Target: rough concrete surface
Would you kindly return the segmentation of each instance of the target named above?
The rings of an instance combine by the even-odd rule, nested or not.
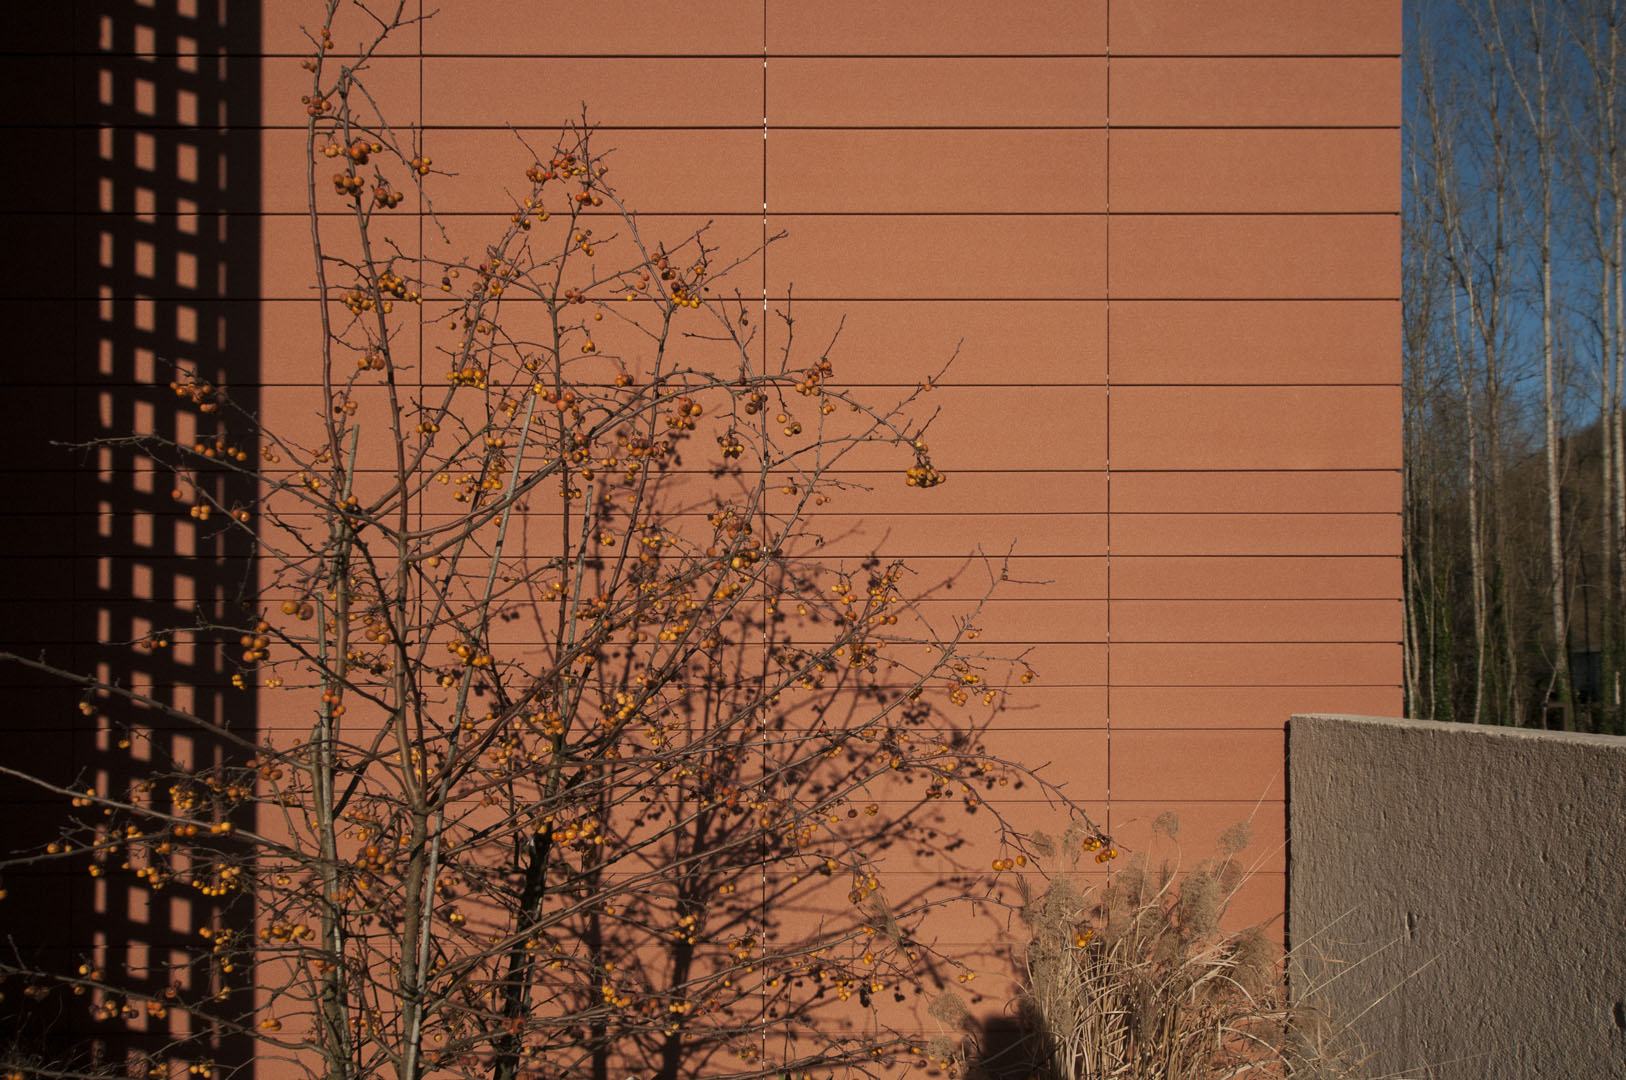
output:
[[[1345,716],[1298,716],[1289,724],[1289,936],[1300,965],[1294,974],[1294,994],[1315,998],[1352,1023],[1371,1058],[1370,1075],[1452,1078],[1626,1078],[1626,738]]]

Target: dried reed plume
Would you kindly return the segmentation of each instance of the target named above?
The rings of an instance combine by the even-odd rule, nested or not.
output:
[[[1088,838],[1081,826],[1073,826],[1059,839],[1036,835],[1030,845],[1052,867],[1040,892],[1024,881],[1019,914],[1029,936],[1017,959],[1022,988],[1016,1002],[1018,1039],[999,1047],[986,1035],[966,1066],[972,1080],[1061,1080],[1257,1077],[1350,1077],[1355,1075],[1340,1055],[1328,1049],[1330,1029],[1310,1010],[1287,1002],[1280,951],[1261,926],[1233,932],[1222,927],[1223,916],[1249,872],[1239,857],[1252,838],[1246,822],[1221,834],[1218,854],[1181,874],[1177,858],[1156,864],[1144,852],[1132,858],[1103,885],[1085,884],[1076,873],[1076,861]],[[1175,814],[1163,814],[1153,827],[1172,841],[1180,826]],[[942,1002],[931,1013],[945,1022],[964,1013]]]

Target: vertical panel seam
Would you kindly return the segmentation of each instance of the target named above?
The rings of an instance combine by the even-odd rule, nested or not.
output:
[[[82,286],[80,261],[83,251],[79,236],[80,223],[75,215],[69,236],[71,301],[68,333],[71,362],[69,377],[69,437],[78,445],[85,441],[80,428],[85,337],[82,328],[85,301]],[[70,118],[72,129],[69,159],[70,183],[74,198],[70,205],[76,210],[83,191],[81,158],[88,140],[82,133],[79,99],[84,59],[80,54],[82,17],[88,17],[82,8],[83,0],[73,0],[70,4],[69,58]],[[83,474],[76,469],[69,479],[68,514],[73,526],[69,529],[68,548],[70,569],[68,573],[70,610],[83,611],[80,583],[81,550],[79,528],[85,506]],[[71,633],[67,656],[73,670],[84,670],[77,633]]]
[[[417,12],[418,61],[417,97],[418,111],[415,120],[419,135],[417,152],[427,158],[428,153],[422,134],[427,126],[424,99],[425,37],[425,24],[423,0],[419,0]],[[426,345],[429,327],[424,304],[416,305],[418,314],[417,373],[419,399],[423,400],[426,369]],[[422,193],[424,189],[420,177],[417,207],[417,228],[418,262],[420,290],[426,268],[425,223],[425,205]],[[420,498],[416,525],[420,530],[424,527],[423,502]]]
[[[1106,504],[1105,533],[1106,612],[1105,617],[1105,747],[1106,803],[1105,826],[1110,836],[1113,828],[1112,811],[1112,709],[1113,697],[1112,652],[1113,579],[1112,566],[1112,528],[1113,520],[1111,456],[1112,448],[1112,267],[1110,254],[1112,225],[1111,119],[1112,61],[1111,34],[1112,23],[1111,0],[1105,0],[1105,55],[1104,136],[1105,218],[1103,245],[1105,316],[1105,364],[1104,443],[1106,452],[1104,475]]]
[[[764,374],[768,360],[768,329],[770,325],[768,314],[768,239],[769,235],[768,198],[768,34],[769,2],[763,0],[761,25],[762,59],[761,87],[762,133],[760,184],[762,200],[762,212],[759,250],[761,257],[761,312],[759,316],[758,333],[762,335]],[[765,950],[769,948],[767,911],[769,890],[768,860],[764,857],[761,861],[760,897],[761,901],[761,921]],[[765,676],[770,662],[769,634],[770,630],[769,598],[765,595],[762,600],[762,665]],[[761,1033],[761,1060],[768,1061],[768,1029],[765,1024]],[[762,1008],[765,1015],[769,1007],[769,997],[765,983],[762,989]],[[767,769],[766,744],[760,748],[765,773]],[[748,355],[742,360],[748,362]]]

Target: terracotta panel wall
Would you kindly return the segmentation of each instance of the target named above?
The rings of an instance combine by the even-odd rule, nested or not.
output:
[[[871,475],[876,491],[828,507],[869,529],[831,558],[861,558],[867,537],[942,579],[974,548],[1012,553],[1011,584],[988,612],[989,638],[1030,654],[1040,678],[1023,708],[999,720],[1010,752],[1046,760],[1130,844],[1161,809],[1181,810],[1194,845],[1249,814],[1260,825],[1254,913],[1282,909],[1282,724],[1291,712],[1399,712],[1399,0],[1043,0],[1006,11],[977,0],[918,5],[860,0],[714,0],[682,9],[622,0],[593,5],[437,0],[438,14],[400,37],[372,68],[393,123],[420,127],[425,151],[459,175],[438,185],[438,211],[456,251],[510,211],[502,195],[530,162],[508,125],[543,140],[586,107],[617,151],[619,187],[657,231],[707,221],[737,251],[776,233],[757,283],[769,308],[793,299],[798,334],[821,344],[847,319],[833,359],[840,378],[884,392],[907,389],[960,349],[934,398],[933,458],[951,482],[927,494],[903,488],[894,468]],[[45,182],[19,186],[7,228],[71,238],[10,266],[1,302],[21,319],[37,352],[58,342],[42,312],[78,326],[71,376],[12,361],[8,379],[39,384],[27,436],[121,421],[98,402],[137,402],[156,347],[259,383],[271,425],[310,411],[304,380],[314,365],[303,208],[303,22],[320,23],[317,2],[231,3],[232,33],[175,17],[148,38],[99,37],[96,21],[40,18],[38,54],[7,61],[17,87],[64,79],[74,94],[32,96],[23,126],[38,147],[70,147],[83,179],[68,198]],[[34,484],[41,457],[17,450],[6,483],[37,500],[10,553],[35,565],[110,552],[86,522],[135,520],[152,496],[132,475],[116,506],[93,489]],[[67,621],[13,636],[69,643],[108,635],[70,620],[60,604],[107,591],[88,561],[64,593],[29,599],[12,618]],[[184,52],[199,45],[237,55],[231,92],[187,74]],[[204,237],[175,261],[152,265],[152,216],[166,228]],[[391,232],[404,251],[440,251],[437,230],[405,214]],[[107,3],[119,27],[194,4]],[[185,300],[193,322],[151,330],[153,300]],[[131,174],[97,177],[100,139],[129,155]],[[197,560],[122,535],[160,571]],[[169,605],[215,582],[164,579],[150,591]],[[138,158],[154,149],[176,174],[155,190]],[[1011,804],[1019,820],[1042,821],[1041,807]],[[29,571],[4,599],[28,599]],[[334,27],[341,50],[362,27]],[[98,337],[96,317],[126,320]]]

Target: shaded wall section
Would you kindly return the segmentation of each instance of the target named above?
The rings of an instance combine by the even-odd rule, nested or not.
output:
[[[6,650],[140,692],[252,739],[257,725],[253,699],[228,689],[229,672],[203,626],[254,605],[251,547],[221,520],[198,523],[170,495],[176,481],[128,443],[133,434],[190,442],[214,436],[183,415],[167,385],[178,368],[230,389],[245,409],[257,408],[260,371],[260,9],[257,0],[218,4],[170,0],[80,0],[8,11],[5,124],[11,145],[30,147],[31,165],[8,170],[0,221],[10,249],[0,297],[13,337],[3,364],[14,405],[0,460],[5,492],[0,620]],[[81,962],[112,969],[135,991],[202,997],[225,988],[206,971],[177,966],[169,946],[226,917],[211,900],[141,889],[128,869],[92,879],[84,857],[42,860],[9,876],[5,919],[8,960],[69,970]],[[225,745],[206,730],[178,729],[112,701],[81,701],[78,690],[42,673],[8,665],[1,669],[3,762],[60,784],[118,792],[168,759],[203,767],[224,760]],[[1,1007],[14,1037],[60,1063],[118,1062],[175,1041],[181,1030],[161,1020],[132,1035],[87,1017],[86,998],[31,1002],[12,985]],[[68,814],[67,799],[6,779],[4,845],[8,852],[42,847]],[[246,1043],[202,1026],[173,1052],[240,1065],[249,1060]],[[219,504],[253,510],[254,490],[205,469],[192,479]],[[131,648],[156,630],[172,629],[161,648]]]
[[[1320,998],[1338,1016],[1355,1018],[1354,1029],[1373,1056],[1373,1074],[1471,1078],[1626,1077],[1626,839],[1619,826],[1626,799],[1626,738],[1345,716],[1297,716],[1290,724],[1291,840],[1290,930],[1299,961],[1294,989]]]

